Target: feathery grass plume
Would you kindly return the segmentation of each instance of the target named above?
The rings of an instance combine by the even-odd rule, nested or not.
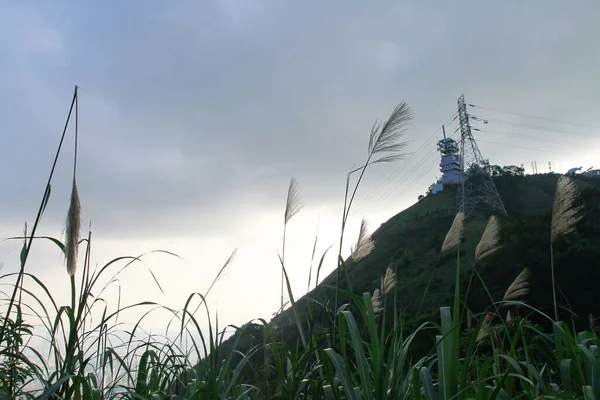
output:
[[[510,310],[508,310],[506,317],[506,322],[511,322],[512,320],[512,314]]]
[[[389,267],[387,267],[385,275],[381,279],[381,292],[385,295],[391,292],[391,290],[395,287],[396,283],[396,277],[394,271]]]
[[[374,244],[368,233],[368,224],[365,218],[362,218],[359,234],[356,245],[351,249],[351,255],[354,262],[358,262],[359,260],[364,258],[371,253],[374,248]]]
[[[529,290],[529,269],[526,267],[515,279],[507,289],[502,301],[515,300],[528,294]]]
[[[70,203],[67,216],[65,232],[65,252],[67,271],[70,276],[74,275],[76,271],[76,267],[81,224],[81,206],[77,188],[76,181],[73,180],[72,190],[71,194]]]
[[[515,300],[528,294],[529,290],[529,269],[525,268],[515,279],[507,289],[502,301]],[[489,332],[491,321],[494,315],[492,312],[488,312],[485,317],[475,342],[478,342],[489,335]],[[509,310],[506,321],[510,322],[512,317]]]
[[[292,177],[290,181],[286,203],[286,207],[284,215],[284,223],[286,224],[302,209],[303,205],[301,204],[297,180]]]
[[[452,249],[457,246],[460,242],[462,238],[463,234],[464,222],[464,215],[462,212],[458,212],[455,217],[453,222],[447,234],[443,243],[441,251],[444,252],[448,250]]]
[[[558,180],[554,199],[552,219],[551,239],[554,243],[559,236],[572,232],[575,228],[576,223],[582,218],[581,211],[582,207],[574,205],[579,193],[579,192],[574,182],[570,177],[563,175]]]
[[[382,311],[382,297],[381,292],[379,288],[376,288],[373,293],[372,298],[372,304],[375,315]]]
[[[489,335],[490,325],[491,327],[491,321],[494,315],[492,312],[488,312],[484,318],[476,339],[476,342],[478,342],[485,338]]]
[[[478,261],[486,257],[494,252],[499,249],[499,225],[498,218],[493,215],[489,219],[481,239],[476,248],[475,255],[475,261]]]
[[[409,106],[406,102],[402,102],[395,108],[390,117],[383,125],[376,123],[372,128],[368,148],[369,159],[375,154],[384,153],[388,154],[375,159],[371,159],[368,164],[393,161],[403,158],[401,151],[406,147],[406,142],[400,142],[399,140],[408,126],[408,122],[412,120],[413,116]]]
[[[286,202],[286,206],[284,214],[284,220],[283,239],[281,260],[283,265],[285,262],[286,237],[287,229],[287,225],[292,218],[302,209],[303,205],[301,204],[297,181],[293,176],[290,180]],[[284,302],[284,272],[282,268],[281,279],[280,299],[281,301],[281,310],[283,310]]]

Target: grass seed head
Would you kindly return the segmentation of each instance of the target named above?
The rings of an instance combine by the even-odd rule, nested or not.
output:
[[[81,206],[76,183],[74,179],[73,181],[72,191],[71,195],[69,208],[67,216],[65,232],[65,251],[67,272],[71,277],[76,273],[76,267],[81,224]]]
[[[447,234],[443,243],[441,251],[444,252],[452,249],[459,245],[463,235],[464,221],[464,215],[462,212],[458,212],[455,217],[453,222]]]
[[[376,288],[373,293],[372,298],[372,304],[375,315],[382,311],[382,297],[381,292],[379,288]]]
[[[491,216],[487,224],[481,239],[476,248],[475,255],[475,261],[478,261],[486,257],[494,252],[499,249],[499,224],[497,216]]]
[[[575,206],[575,202],[579,195],[579,192],[573,180],[567,176],[562,176],[558,181],[555,193],[552,218],[551,237],[552,243],[560,236],[569,233],[575,230],[576,223],[582,218],[581,211],[582,207]]]
[[[284,215],[284,223],[286,224],[301,210],[303,206],[301,203],[300,197],[297,180],[295,178],[291,178],[288,190],[288,193],[286,203],[286,207]]]
[[[400,141],[409,123],[413,117],[412,111],[406,102],[402,102],[395,108],[390,117],[385,123],[381,124],[376,123],[372,128],[368,147],[368,153],[370,156],[370,164],[395,161],[403,157],[402,150],[406,147],[406,142]]]
[[[374,248],[374,243],[370,237],[368,233],[368,225],[366,219],[363,218],[361,224],[359,234],[356,245],[352,248],[351,255],[354,262],[358,262],[359,260],[364,258],[371,253]]]
[[[529,290],[529,269],[525,268],[515,279],[508,288],[503,298],[503,301],[514,300],[518,299],[528,294]]]
[[[389,267],[387,267],[385,275],[381,279],[381,292],[385,295],[391,292],[395,286],[396,284],[396,276],[393,270]]]
[[[488,336],[490,331],[491,321],[494,315],[492,312],[488,312],[484,318],[476,339],[476,343],[482,340]]]

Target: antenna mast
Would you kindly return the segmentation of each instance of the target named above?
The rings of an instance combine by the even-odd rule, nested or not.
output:
[[[462,94],[458,99],[458,110],[461,134],[460,147],[460,168],[462,177],[458,192],[458,209],[467,217],[476,209],[493,211],[506,216],[507,213],[496,187],[489,173],[489,161],[484,159],[472,134],[464,96]]]

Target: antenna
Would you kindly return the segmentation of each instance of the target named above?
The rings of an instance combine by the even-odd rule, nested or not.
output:
[[[475,139],[472,134],[465,102],[464,95],[461,95],[458,99],[458,110],[461,134],[460,149],[460,168],[462,177],[458,192],[458,208],[463,213],[466,219],[476,209],[494,211],[506,216],[507,213],[500,196],[489,172],[489,161],[483,158]]]

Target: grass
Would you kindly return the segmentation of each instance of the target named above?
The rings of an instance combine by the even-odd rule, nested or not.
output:
[[[398,307],[405,285],[400,285],[399,265],[378,259],[377,247],[383,246],[376,232],[369,237],[365,221],[350,260],[338,259],[338,269],[327,293],[319,295],[320,284],[302,300],[310,305],[304,313],[292,294],[285,263],[285,236],[280,259],[283,281],[290,303],[290,324],[299,339],[291,342],[276,324],[262,320],[243,325],[222,327],[206,306],[207,293],[190,295],[181,310],[168,309],[151,301],[109,308],[104,297],[112,282],[125,269],[136,268],[144,255],[120,257],[92,270],[90,256],[93,241],[91,232],[79,239],[78,205],[69,207],[69,233],[65,243],[55,238],[34,236],[50,194],[51,172],[32,231],[14,240],[24,240],[19,272],[0,276],[5,301],[0,336],[0,398],[83,399],[372,399],[592,399],[600,397],[600,340],[593,330],[576,331],[572,325],[550,316],[526,302],[531,277],[527,272],[513,275],[499,302],[474,264],[488,255],[507,257],[507,248],[495,246],[502,241],[502,221],[494,219],[486,225],[485,218],[453,218],[438,196],[423,207],[414,207],[397,219],[404,222],[439,214],[443,216],[435,234],[424,243],[440,265],[449,259],[453,268],[441,270],[452,283],[449,306],[438,307],[436,314],[416,326],[407,324],[406,312]],[[66,256],[71,290],[69,304],[58,304],[51,289],[26,269],[27,257],[34,241],[49,240]],[[403,126],[410,112],[404,102],[393,112],[391,121],[373,129],[369,142],[367,162],[357,170],[362,174],[352,191],[347,190],[340,242],[356,191],[369,164],[399,159],[403,147],[395,130]],[[141,327],[143,320],[158,310],[169,313],[178,336],[174,339],[143,334]],[[463,284],[465,276],[482,287],[490,306],[478,312],[470,308]],[[376,281],[352,287],[359,269],[347,267],[366,260],[381,264]],[[563,230],[553,232],[553,239],[573,231],[576,220],[572,210],[581,211],[570,199],[559,207]],[[291,180],[284,222],[284,237],[289,219],[301,209],[295,180]],[[131,327],[119,322],[119,316],[134,308],[145,315]],[[429,350],[417,357],[413,349],[420,336],[432,337]],[[84,255],[82,264],[75,268],[73,254],[81,249]],[[212,283],[216,282],[231,263],[233,253]],[[549,331],[533,321],[537,318],[548,322]],[[318,283],[323,256],[314,271]],[[200,328],[199,317],[210,323],[206,330]],[[337,299],[334,309],[321,299]],[[547,268],[554,284],[554,262]],[[74,161],[72,198],[76,197]],[[34,342],[46,341],[44,352]],[[280,323],[284,313],[274,319]],[[414,236],[426,233],[417,229]],[[77,90],[73,102],[77,106]]]

